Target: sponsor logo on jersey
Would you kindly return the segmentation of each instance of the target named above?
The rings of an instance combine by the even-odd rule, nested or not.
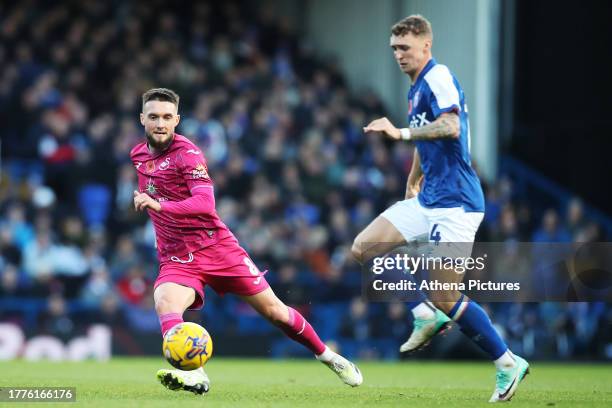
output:
[[[430,123],[431,122],[426,119],[426,112],[421,112],[423,113],[414,115],[410,121],[409,126],[411,128],[416,128],[424,126]]]
[[[208,179],[209,177],[206,167],[204,164],[201,163],[197,165],[195,169],[193,169],[192,174],[193,178],[201,178]]]

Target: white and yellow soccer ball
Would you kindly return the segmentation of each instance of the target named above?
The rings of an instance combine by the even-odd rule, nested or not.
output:
[[[184,322],[176,325],[168,331],[164,337],[163,344],[163,354],[167,361],[174,367],[178,369],[188,371],[197,369],[202,366],[212,357],[213,345],[211,337],[205,328],[193,322]]]

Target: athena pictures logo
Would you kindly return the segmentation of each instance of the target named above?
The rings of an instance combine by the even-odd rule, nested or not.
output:
[[[431,300],[444,299],[448,291],[460,291],[476,301],[495,302],[586,301],[612,301],[612,244],[608,243],[522,243],[518,242],[490,243],[442,243],[438,245],[426,242],[418,244],[414,243],[400,247],[382,255],[375,252],[377,247],[385,247],[380,244],[368,244],[372,251],[362,270],[362,294],[368,301],[415,301],[425,295]]]

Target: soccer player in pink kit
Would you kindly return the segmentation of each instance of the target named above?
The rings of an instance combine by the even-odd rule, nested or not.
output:
[[[183,322],[182,315],[186,309],[200,309],[204,303],[204,286],[209,285],[219,294],[232,293],[239,296],[289,337],[305,346],[322,362],[335,372],[344,383],[354,387],[362,384],[362,375],[354,364],[325,346],[312,327],[301,314],[278,299],[257,267],[216,212],[213,186],[202,151],[188,139],[173,132],[181,119],[178,113],[179,96],[170,89],[156,88],[143,93],[140,120],[145,129],[146,140],[134,147],[130,155],[138,175],[139,189],[133,193],[135,210],[146,210],[152,219],[155,230],[159,264],[159,275],[155,283],[154,297],[156,310],[160,321],[162,336],[176,324]],[[156,374],[161,383],[169,389],[189,391],[200,394],[208,391],[211,382],[201,368],[193,371],[161,369]]]

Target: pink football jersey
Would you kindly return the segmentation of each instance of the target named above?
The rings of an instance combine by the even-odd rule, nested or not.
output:
[[[201,150],[188,139],[181,135],[175,134],[174,139],[168,148],[163,152],[154,154],[150,153],[146,141],[137,145],[130,151],[130,156],[138,174],[139,191],[146,193],[154,199],[161,203],[165,201],[178,202],[189,198],[198,189],[206,188],[213,189],[213,183],[209,175],[205,158]],[[173,257],[182,257],[189,253],[214,244],[220,239],[232,234],[220,219],[215,209],[210,213],[199,215],[184,215],[170,214],[164,211],[158,212],[148,209],[155,230],[158,255],[159,260],[163,261]]]

